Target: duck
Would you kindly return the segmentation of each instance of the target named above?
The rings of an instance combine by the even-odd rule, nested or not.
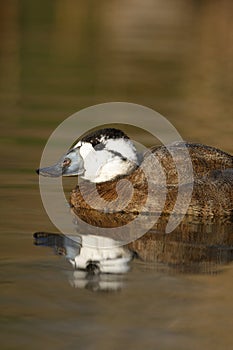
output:
[[[137,150],[133,141],[122,130],[114,128],[102,128],[89,133],[76,142],[60,160],[54,165],[38,169],[37,174],[44,176],[56,177],[61,176],[78,176],[79,180],[77,186],[71,191],[69,202],[71,210],[83,220],[97,226],[108,227],[120,226],[134,219],[142,210],[146,213],[162,212],[163,215],[189,215],[201,218],[226,217],[232,218],[233,214],[233,156],[217,148],[202,144],[183,141],[178,141],[168,145],[157,145],[142,153]],[[178,192],[181,188],[181,204],[175,206]],[[190,174],[188,156],[191,161],[192,168]],[[177,170],[177,165],[181,170],[181,177]],[[153,192],[147,201],[149,190]],[[189,200],[187,208],[182,205]],[[151,161],[151,156],[157,161]]]

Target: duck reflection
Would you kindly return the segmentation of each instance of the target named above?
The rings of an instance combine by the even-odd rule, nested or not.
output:
[[[34,233],[35,244],[39,246],[46,246],[54,249],[55,254],[62,255],[70,262],[73,268],[72,277],[69,277],[70,284],[74,287],[79,288],[85,288],[95,290],[118,290],[122,288],[125,280],[124,275],[129,272],[132,260],[139,260],[144,263],[144,268],[149,268],[153,267],[160,270],[166,266],[170,273],[178,273],[182,272],[195,273],[215,273],[220,271],[220,267],[232,261],[233,259],[233,223],[227,219],[218,219],[205,221],[198,218],[186,216],[178,227],[171,234],[166,234],[165,230],[168,218],[166,216],[162,216],[157,224],[148,232],[140,238],[124,246],[118,246],[119,242],[113,240],[112,238],[79,233],[77,236],[69,236],[58,234],[40,232]],[[107,246],[110,248],[102,248]]]
[[[74,287],[79,288],[85,288],[93,290],[120,290],[123,286],[123,275],[128,272],[130,268],[129,263],[133,258],[133,254],[127,247],[117,246],[118,242],[108,238],[91,235],[84,235],[80,234],[76,236],[67,236],[62,234],[58,234],[42,232],[36,232],[34,235],[34,243],[38,246],[44,246],[53,248],[55,254],[64,256],[72,265],[74,270],[72,276],[69,277],[70,284]],[[109,246],[109,248],[103,248],[103,246]]]

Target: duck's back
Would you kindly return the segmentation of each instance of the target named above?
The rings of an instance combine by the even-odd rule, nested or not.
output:
[[[172,185],[177,185],[178,183],[188,183],[192,177],[195,179],[201,179],[216,170],[232,169],[224,176],[228,176],[233,171],[233,156],[216,148],[208,146],[202,144],[182,142],[177,142],[167,146],[161,146],[152,148],[153,154],[159,159],[167,178],[167,184]],[[178,178],[177,167],[179,170],[179,181]],[[147,159],[147,153],[144,158]],[[221,179],[221,175],[219,172],[219,176]]]

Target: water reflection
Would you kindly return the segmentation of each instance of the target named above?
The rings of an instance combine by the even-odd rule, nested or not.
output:
[[[88,289],[94,291],[120,291],[124,286],[124,277],[123,275],[101,274],[100,275],[92,274],[89,272],[77,270],[75,270],[71,276],[69,280],[71,286],[75,288],[84,289],[82,288]]]
[[[86,288],[94,290],[118,290],[122,288],[124,284],[124,279],[123,275],[129,272],[132,259],[140,260],[145,263],[145,267],[151,268],[153,266],[161,270],[161,263],[168,268],[171,273],[189,272],[190,273],[215,273],[220,271],[220,266],[228,263],[233,260],[233,226],[232,222],[228,220],[218,219],[206,221],[196,218],[187,216],[177,228],[170,234],[165,233],[167,219],[164,215],[157,225],[142,237],[124,246],[118,246],[119,242],[107,237],[97,236],[92,234],[80,233],[75,236],[68,236],[61,234],[57,234],[42,232],[38,232],[34,234],[35,244],[39,246],[44,246],[53,248],[55,254],[62,255],[66,258],[73,267],[73,271],[68,278],[71,285],[77,288]],[[111,248],[102,248],[107,246]]]
[[[84,288],[95,290],[118,290],[122,288],[123,284],[122,275],[128,272],[130,268],[129,263],[132,260],[133,254],[127,247],[114,246],[120,242],[115,242],[111,239],[105,237],[101,237],[90,235],[64,236],[66,235],[41,232],[34,233],[35,244],[39,246],[45,246],[53,248],[55,254],[62,255],[70,262],[75,272],[69,276],[70,283],[73,287]],[[103,246],[113,246],[110,248],[103,248]]]
[[[166,217],[162,216],[156,226],[137,241],[132,242],[129,246],[143,261],[150,262],[158,262],[167,264],[173,269],[179,272],[204,273],[211,273],[219,268],[220,265],[228,263],[233,260],[233,225],[231,219],[227,218],[218,218],[205,220],[198,217],[190,216],[186,216],[178,227],[171,234],[165,234],[165,229],[167,221]]]

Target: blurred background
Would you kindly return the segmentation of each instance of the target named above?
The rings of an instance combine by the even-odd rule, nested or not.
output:
[[[85,107],[99,103],[113,101],[128,101],[148,106],[156,110],[169,119],[177,128],[184,139],[202,142],[220,147],[228,151],[232,151],[232,134],[233,120],[232,116],[233,44],[233,24],[232,19],[233,3],[229,0],[218,1],[148,0],[143,3],[138,0],[104,0],[100,2],[75,0],[42,0],[38,2],[27,0],[0,1],[0,60],[1,138],[4,143],[8,142],[42,144],[57,125],[71,114]]]
[[[64,317],[64,311],[69,304],[71,314],[77,306],[76,291],[72,292],[60,275],[56,264],[64,264],[32,246],[32,233],[37,230],[56,231],[45,212],[40,199],[37,176],[34,171],[39,165],[42,150],[52,131],[66,118],[80,109],[99,103],[114,101],[132,102],[153,108],[164,116],[177,128],[183,139],[212,145],[232,153],[233,111],[232,103],[233,89],[233,2],[229,0],[165,0],[104,0],[100,1],[88,0],[10,0],[0,2],[0,117],[1,195],[2,201],[0,246],[1,262],[4,266],[3,280],[7,282],[2,311],[5,334],[10,336],[12,348],[31,347],[30,339],[35,347],[35,336],[41,338],[44,325],[48,326],[54,336],[46,338],[51,347],[58,349],[59,339],[55,341],[55,330],[49,322],[56,309],[58,317]],[[158,321],[158,347],[162,349],[160,342],[166,339],[168,346],[177,341],[177,349],[206,348],[211,344],[211,349],[219,348],[219,338],[226,342],[222,348],[230,348],[232,343],[230,327],[232,316],[229,306],[232,301],[232,271],[208,287],[209,279],[196,281],[167,279],[163,286],[163,277],[157,277],[158,300],[164,297],[159,315],[166,311],[161,326],[161,318],[153,318],[157,311],[147,320]],[[142,271],[139,271],[139,290],[145,285],[141,295],[136,294],[134,306],[134,283],[128,291],[128,298],[120,301],[132,300],[131,310],[124,309],[125,321],[138,305],[138,299],[143,296],[144,304],[156,295],[154,289],[142,280]],[[96,322],[103,309],[83,295],[82,305],[94,307]],[[86,308],[80,305],[81,323],[86,330],[91,328],[90,321],[86,316]],[[109,318],[114,320],[116,309],[111,309],[104,329],[108,329]],[[18,335],[14,341],[5,319]],[[115,323],[108,333],[114,329],[122,330],[120,315],[119,324]],[[168,294],[174,290],[174,284],[180,288],[181,294]],[[206,307],[206,317],[202,317],[200,330],[200,313]],[[202,307],[197,308],[200,294],[203,299]],[[174,338],[167,338],[167,329],[173,332]],[[142,307],[141,312],[152,309],[150,302],[146,308]],[[27,333],[29,324],[33,327],[30,338]],[[41,284],[48,291],[48,295],[40,290]],[[147,282],[154,281],[154,275],[149,275]],[[215,323],[216,317],[221,320],[221,327]],[[193,309],[183,309],[187,304],[193,305]],[[46,267],[46,280],[44,280],[43,267]],[[193,347],[188,343],[193,335]],[[10,342],[7,335],[2,341]],[[191,322],[195,329],[188,328]],[[31,280],[35,286],[31,291]],[[63,295],[67,296],[63,306]],[[136,322],[133,312],[132,323]],[[173,310],[172,319],[169,307]],[[102,314],[104,324],[106,315]],[[90,308],[87,315],[92,315]],[[132,339],[127,337],[130,345]],[[56,285],[56,293],[52,290]],[[97,328],[96,337],[99,341]]]

